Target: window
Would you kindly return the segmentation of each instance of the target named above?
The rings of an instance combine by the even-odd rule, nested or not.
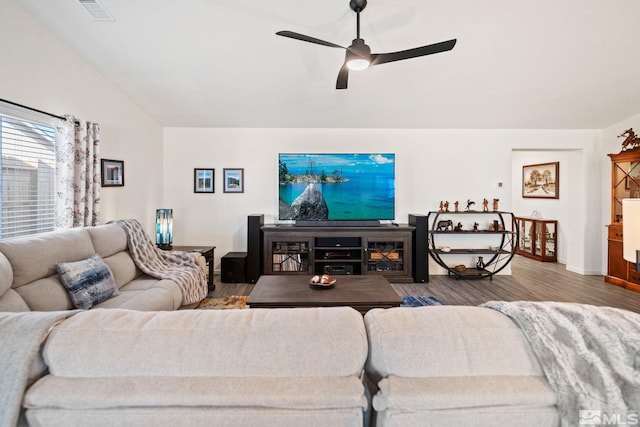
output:
[[[4,239],[55,230],[55,129],[53,119],[49,117],[0,103],[0,192],[0,239]]]

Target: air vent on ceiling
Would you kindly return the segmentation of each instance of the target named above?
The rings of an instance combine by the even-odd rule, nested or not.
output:
[[[95,21],[115,21],[115,19],[98,0],[78,0],[79,2],[91,16]]]

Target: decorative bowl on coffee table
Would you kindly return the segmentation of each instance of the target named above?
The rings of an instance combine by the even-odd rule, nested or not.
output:
[[[311,278],[309,284],[311,288],[316,289],[330,289],[335,287],[336,279],[332,279],[329,275],[323,273],[322,277],[317,275]]]

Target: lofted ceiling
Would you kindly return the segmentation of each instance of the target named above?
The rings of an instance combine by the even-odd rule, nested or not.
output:
[[[95,22],[78,0],[14,0],[126,93],[135,102],[166,127],[391,128],[601,129],[640,112],[640,0],[549,0],[527,1],[501,0],[371,0],[361,15],[361,35],[376,53],[396,51],[457,38],[453,51],[373,67],[350,75],[348,90],[335,90],[336,79],[345,51],[276,36],[278,30],[291,30],[348,47],[355,35],[356,19],[347,0],[99,0],[115,20]]]

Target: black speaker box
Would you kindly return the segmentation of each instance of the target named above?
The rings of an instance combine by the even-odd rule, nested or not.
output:
[[[429,276],[428,242],[428,223],[426,215],[414,214],[409,214],[409,225],[416,227],[412,234],[412,245],[413,249],[412,260],[412,274],[415,282],[420,283],[429,282]]]
[[[264,214],[253,214],[248,216],[247,229],[247,246],[246,269],[246,283],[256,283],[263,271],[263,258],[262,254],[263,242],[262,232],[261,228],[264,223]]]
[[[245,273],[247,254],[246,252],[229,252],[221,258],[221,281],[225,283],[246,283]]]

